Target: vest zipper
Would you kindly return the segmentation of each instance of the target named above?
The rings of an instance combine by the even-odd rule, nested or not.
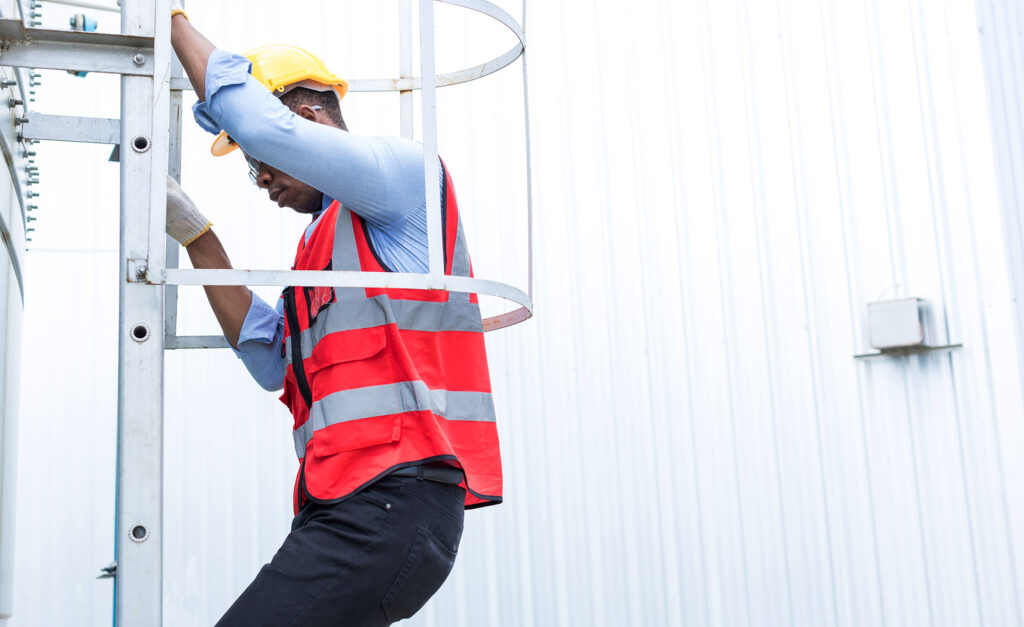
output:
[[[284,309],[289,328],[291,343],[292,366],[298,387],[307,407],[311,408],[312,402],[312,396],[304,368],[304,361],[302,353],[301,330],[298,318],[295,297],[295,288],[290,286],[284,289]]]

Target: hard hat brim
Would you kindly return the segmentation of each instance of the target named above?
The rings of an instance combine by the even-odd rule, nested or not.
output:
[[[213,156],[218,157],[227,155],[234,151],[238,148],[238,144],[230,140],[226,132],[222,131],[216,138],[211,147],[211,152]]]

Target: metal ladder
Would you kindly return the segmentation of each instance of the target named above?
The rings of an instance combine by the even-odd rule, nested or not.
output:
[[[121,107],[120,120],[28,113],[19,122],[20,140],[56,140],[114,145],[120,164],[119,350],[115,546],[115,564],[105,570],[115,578],[115,624],[152,626],[162,623],[162,578],[164,350],[170,349],[227,347],[222,336],[177,336],[177,285],[279,285],[437,289],[497,296],[519,307],[484,321],[486,331],[528,320],[534,310],[531,296],[516,287],[493,281],[444,275],[436,123],[436,88],[466,82],[499,71],[523,55],[524,99],[526,82],[525,37],[522,27],[507,12],[484,0],[436,0],[481,12],[504,24],[519,40],[509,51],[481,65],[448,74],[435,75],[433,0],[419,0],[422,79],[413,76],[411,0],[401,0],[399,20],[401,77],[350,81],[350,91],[399,91],[402,136],[413,137],[413,90],[421,89],[424,155],[424,174],[428,203],[428,236],[430,267],[429,274],[178,269],[179,245],[166,237],[166,174],[180,180],[182,92],[192,89],[170,47],[170,0],[121,0],[121,34],[107,34],[34,28],[17,19],[0,19],[0,66],[121,74]],[[529,119],[527,114],[527,172],[529,189]],[[532,232],[530,236],[530,289],[532,293]]]

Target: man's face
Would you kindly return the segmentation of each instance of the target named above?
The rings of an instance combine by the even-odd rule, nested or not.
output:
[[[309,214],[322,210],[323,194],[314,188],[283,172],[245,155],[250,171],[250,177],[257,186],[268,191],[269,199],[280,207],[288,207],[300,213]],[[339,127],[330,120],[329,116],[324,113],[322,107],[305,104],[292,109],[295,114],[307,120],[347,130],[344,126]]]
[[[249,164],[252,177],[257,186],[268,191],[269,199],[280,207],[288,207],[299,213],[308,214],[320,211],[322,207],[323,194],[314,188],[283,172],[272,167],[254,160],[246,155],[246,159]]]

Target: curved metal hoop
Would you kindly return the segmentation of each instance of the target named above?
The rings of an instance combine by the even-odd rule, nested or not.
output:
[[[527,144],[527,193],[529,265],[529,293],[500,282],[462,277],[389,273],[387,277],[369,277],[343,276],[348,273],[320,273],[317,279],[309,278],[309,285],[324,285],[325,274],[331,274],[334,286],[367,287],[397,287],[425,289],[445,289],[451,291],[475,293],[498,297],[518,305],[519,309],[483,319],[483,329],[489,331],[504,328],[524,321],[533,316],[532,286],[533,282],[532,244],[532,188],[529,155],[530,146],[529,125],[528,86],[526,78],[525,37],[523,27],[505,10],[486,0],[434,0],[479,12],[499,22],[516,36],[518,43],[503,54],[479,65],[454,72],[436,75],[432,89],[469,82],[497,72],[523,57],[524,86]],[[349,92],[406,92],[423,89],[421,76],[395,79],[355,79],[349,81]],[[288,285],[304,285],[300,282],[287,281]]]
[[[518,288],[496,281],[466,277],[445,275],[438,277],[429,274],[338,271],[307,271],[212,269],[197,270],[168,268],[158,275],[149,277],[147,281],[152,284],[206,286],[213,285],[318,286],[395,289],[423,289],[480,294],[497,297],[518,304],[520,308],[507,313],[487,318],[483,322],[484,331],[491,331],[513,325],[528,319],[532,316],[533,305],[530,296]]]
[[[485,0],[436,0],[436,1],[473,10],[493,18],[508,28],[518,38],[518,43],[502,55],[476,66],[454,72],[436,75],[436,87],[444,87],[472,81],[494,73],[506,67],[522,56],[525,50],[525,36],[521,26],[512,16],[499,7]],[[422,83],[420,76],[410,78],[378,79],[354,79],[349,81],[349,92],[378,92],[420,90]]]

